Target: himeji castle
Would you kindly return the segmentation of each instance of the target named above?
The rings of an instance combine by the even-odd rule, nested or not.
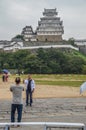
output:
[[[64,32],[63,25],[63,21],[60,20],[60,17],[57,16],[58,14],[57,10],[56,12],[56,7],[55,9],[44,9],[43,16],[43,18],[42,16],[38,22],[38,25],[34,33],[32,27],[33,26],[27,26],[24,28],[23,29],[21,35],[23,35],[23,36],[26,42],[27,41],[35,41],[33,40],[37,41],[49,42],[48,41],[52,42],[50,41],[55,42],[62,41],[62,35]]]
[[[63,21],[60,20],[60,17],[57,16],[58,14],[57,10],[56,12],[56,7],[55,9],[44,9],[43,15],[44,16],[40,18],[40,21],[38,21],[38,26],[36,31],[37,35],[36,39],[38,40],[36,41],[62,41],[62,35],[64,32],[63,25]]]
[[[40,48],[52,48],[50,47],[57,48],[61,48],[72,49],[79,50],[79,48],[78,47],[74,47],[71,45],[65,44],[63,43],[64,41],[62,37],[62,36],[64,33],[63,21],[62,21],[59,16],[58,18],[58,13],[56,8],[54,9],[44,9],[43,14],[42,12],[43,16],[39,19],[38,24],[35,30],[33,30],[32,25],[28,25],[23,28],[20,35],[23,38],[17,38],[15,37],[10,40],[12,41],[0,41],[0,50],[3,51],[3,50],[6,51],[15,51],[21,49],[23,50],[28,49],[32,50]]]

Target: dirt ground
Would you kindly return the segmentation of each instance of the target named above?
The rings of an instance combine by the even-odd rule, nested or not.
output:
[[[35,91],[33,95],[34,98],[53,98],[68,97],[66,98],[71,97],[78,97],[82,96],[79,91],[81,90],[79,90],[80,88],[79,87],[75,87],[61,86],[57,86],[53,85],[55,86],[47,85],[36,85]],[[0,83],[0,99],[11,99],[11,95],[12,97],[10,90],[10,86],[15,83],[11,81],[10,81],[3,83],[1,80]],[[24,90],[23,96],[25,99],[25,92]],[[86,93],[83,93],[83,97],[84,95],[85,97]],[[25,87],[25,86],[23,83],[22,85]]]

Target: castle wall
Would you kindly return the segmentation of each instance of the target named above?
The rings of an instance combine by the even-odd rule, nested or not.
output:
[[[37,41],[50,41],[54,42],[58,41],[62,41],[62,36],[60,35],[37,35],[36,37]]]

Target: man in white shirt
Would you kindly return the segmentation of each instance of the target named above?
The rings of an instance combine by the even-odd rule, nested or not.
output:
[[[26,85],[26,106],[28,106],[29,102],[31,107],[33,102],[32,95],[33,94],[35,87],[35,83],[31,76],[31,74],[28,75],[28,80],[27,78],[24,82]]]

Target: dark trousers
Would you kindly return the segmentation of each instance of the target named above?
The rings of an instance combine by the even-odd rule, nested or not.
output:
[[[32,104],[32,92],[27,90],[26,91],[26,104],[27,106],[30,102],[30,107]]]
[[[17,108],[18,117],[17,118],[18,123],[19,122],[21,122],[22,114],[23,105],[21,104],[12,104],[11,107],[11,122],[15,122],[15,113]]]

